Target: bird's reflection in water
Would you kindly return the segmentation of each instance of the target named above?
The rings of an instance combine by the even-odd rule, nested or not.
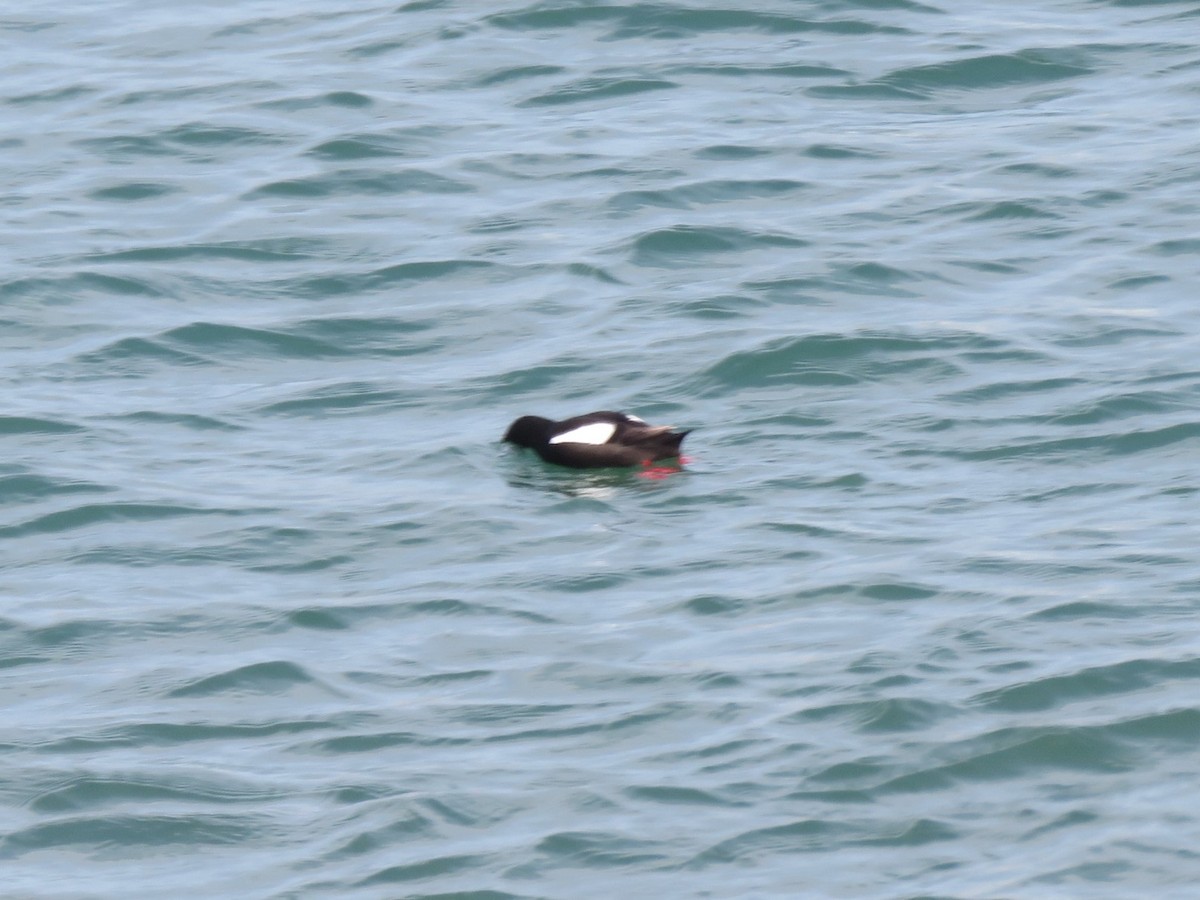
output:
[[[535,465],[512,473],[507,480],[512,487],[540,489],[569,497],[599,500],[612,500],[622,489],[665,480],[685,472],[682,463],[689,461],[685,458],[670,464],[658,463],[634,468],[581,470],[571,470]]]

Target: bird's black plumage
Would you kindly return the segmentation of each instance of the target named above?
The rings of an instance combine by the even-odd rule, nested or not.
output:
[[[557,422],[538,416],[523,416],[512,423],[505,434],[503,440],[535,451],[545,462],[577,468],[627,467],[680,456],[681,442],[690,431],[673,431],[671,426],[652,426],[634,416],[612,411],[599,411]]]

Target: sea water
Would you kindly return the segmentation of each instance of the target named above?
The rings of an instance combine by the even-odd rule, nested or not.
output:
[[[0,267],[0,884],[5,897],[470,898],[1193,898],[1200,877],[1200,702],[1199,419],[1200,23],[1194,3],[1063,0],[1033,4],[831,0],[590,2],[69,2],[4,10],[0,92],[4,241]],[[603,408],[693,430],[679,474],[558,470],[498,440],[519,414],[563,418]]]

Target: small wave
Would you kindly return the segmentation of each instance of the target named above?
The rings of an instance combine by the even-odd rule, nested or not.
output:
[[[935,792],[948,789],[961,782],[990,782],[1014,779],[1054,771],[1113,773],[1129,771],[1133,757],[1128,748],[1103,726],[1071,728],[1048,726],[1008,728],[942,747],[941,755],[950,761],[888,779],[873,789],[878,794]]]
[[[309,338],[357,355],[408,356],[440,349],[440,342],[429,339],[427,332],[434,326],[428,321],[417,321],[388,317],[329,317],[304,320],[290,327],[290,333]]]
[[[1153,285],[1162,285],[1171,283],[1173,280],[1171,276],[1160,274],[1152,274],[1146,273],[1119,277],[1111,281],[1107,286],[1112,292],[1123,293],[1140,289]]]
[[[876,101],[877,100],[917,100],[924,99],[924,93],[879,81],[870,81],[866,82],[832,85],[818,85],[807,88],[804,92],[815,99]]]
[[[733,8],[684,8],[661,3],[642,3],[625,6],[619,5],[560,7],[550,8],[535,6],[522,10],[491,15],[484,20],[492,26],[512,30],[577,29],[597,24],[609,27],[605,38],[612,40],[655,38],[685,39],[690,35],[747,31],[780,35],[816,31],[840,34],[865,34],[872,33],[905,34],[907,30],[896,26],[872,23],[857,19],[820,19],[801,16]],[[929,8],[899,0],[906,8],[920,10]]]
[[[173,146],[159,135],[127,134],[111,134],[103,137],[83,139],[78,142],[80,146],[107,162],[121,164],[132,162],[141,162],[145,157],[180,156],[187,155],[184,148]]]
[[[95,254],[87,258],[96,261],[112,263],[174,262],[196,260],[229,260],[252,263],[292,262],[310,257],[314,245],[290,243],[283,244],[267,240],[254,242],[203,243],[169,246],[143,246],[132,249]]]
[[[69,740],[57,749],[82,750],[92,747],[118,746],[122,747],[171,746],[201,742],[205,743],[217,740],[252,741],[257,739],[306,734],[315,731],[327,731],[337,723],[329,719],[316,716],[311,718],[291,719],[272,719],[261,722],[236,722],[231,724],[210,720],[196,723],[156,722],[128,725],[102,736],[90,736],[81,740]]]
[[[487,857],[468,855],[447,855],[445,856],[431,856],[412,863],[390,865],[357,882],[355,886],[364,887],[392,884],[403,884],[431,879],[444,879],[456,875],[479,871],[490,865]]]
[[[824,283],[848,292],[872,296],[915,296],[914,292],[901,286],[921,279],[920,273],[876,261],[839,263],[830,267],[823,277]]]
[[[808,246],[808,241],[788,235],[775,234],[730,227],[677,226],[651,231],[638,236],[632,244],[631,253],[636,264],[646,266],[671,266],[690,263],[697,256],[756,249],[793,248]]]
[[[546,836],[537,844],[536,851],[543,855],[543,859],[529,867],[543,870],[559,866],[607,868],[649,864],[668,861],[671,855],[655,850],[664,843],[642,835],[631,837],[613,833],[571,831],[554,833]]]
[[[90,191],[88,195],[91,199],[106,201],[135,202],[157,198],[180,192],[180,188],[175,185],[141,181],[128,181]]]
[[[1158,747],[1166,740],[1191,749],[1200,738],[1200,710],[1192,707],[1182,707],[1148,714],[1114,724],[1109,729],[1126,740],[1148,742]]]
[[[309,149],[308,155],[318,158],[341,161],[404,157],[409,154],[401,147],[397,146],[383,136],[367,135],[363,136],[344,137],[326,141]]]
[[[388,748],[409,747],[460,746],[475,743],[471,738],[458,738],[419,734],[408,731],[389,731],[358,734],[343,735],[306,744],[303,748],[306,752],[329,755],[339,755],[345,753],[366,753]]]
[[[226,510],[159,504],[118,502],[103,504],[87,504],[68,509],[40,515],[19,524],[0,528],[0,537],[21,537],[33,534],[53,534],[96,525],[157,521],[188,516],[202,516],[228,514]]]
[[[1167,257],[1182,255],[1193,257],[1200,251],[1200,238],[1191,238],[1187,239],[1171,239],[1158,242],[1150,247],[1151,252]]]
[[[947,378],[961,371],[961,366],[954,361],[953,354],[997,346],[997,341],[974,334],[948,334],[925,336],[867,332],[847,335],[831,334],[769,340],[756,348],[732,352],[705,371],[702,377],[707,394],[741,390],[750,387],[769,387],[779,383],[836,385],[858,383],[864,380],[882,380],[913,372],[927,378]]]
[[[992,54],[897,70],[882,78],[881,83],[906,91],[929,95],[940,90],[977,90],[1016,85],[1039,84],[1087,75],[1094,71],[1092,67],[1082,63],[1077,48],[1064,49],[1030,49],[1010,54]]]
[[[1130,619],[1139,617],[1143,613],[1136,607],[1127,605],[1089,601],[1071,601],[1058,604],[1031,614],[1030,619],[1043,619],[1049,621],[1086,621],[1094,619]]]
[[[508,67],[493,71],[477,79],[475,83],[480,87],[484,87],[542,77],[560,75],[568,71],[561,66],[539,64],[541,65],[527,65]]]
[[[22,416],[0,415],[0,436],[7,435],[23,435],[34,434],[53,435],[77,433],[87,430],[82,426],[60,420]]]
[[[726,77],[757,77],[761,76],[802,79],[835,77],[840,78],[848,76],[850,72],[846,70],[827,66],[798,64],[746,65],[716,64],[698,65],[693,64],[666,69],[668,73],[711,75]]]
[[[275,358],[320,359],[349,355],[354,349],[302,333],[306,329],[270,329],[218,323],[199,322],[173,328],[152,337],[124,337],[97,349],[82,353],[72,359],[78,375],[80,366],[87,375],[103,377],[146,377],[154,374],[163,366],[193,367],[217,365],[220,361]]]
[[[354,90],[342,90],[304,96],[296,96],[273,100],[257,104],[260,108],[284,110],[290,112],[329,107],[349,109],[367,109],[375,104],[374,99],[368,95]]]
[[[725,144],[715,144],[696,150],[693,155],[701,159],[726,160],[736,161],[771,155],[772,151],[765,148],[745,145]]]
[[[97,370],[101,376],[138,376],[150,374],[157,365],[188,366],[210,365],[213,361],[208,356],[171,347],[160,339],[130,337],[117,340],[104,347],[78,355],[72,362],[86,370]]]
[[[777,853],[793,853],[828,849],[861,832],[844,822],[826,819],[808,818],[793,821],[785,824],[747,830],[712,845],[687,862],[687,868],[704,868],[714,865],[724,865],[736,861],[747,862]]]
[[[351,558],[323,545],[319,532],[303,528],[260,525],[218,531],[206,539],[181,545],[156,541],[138,542],[129,536],[119,544],[98,543],[72,557],[72,561],[86,563],[117,564],[132,567],[193,566],[228,565],[255,572],[294,573],[313,572],[346,564]],[[227,515],[240,518],[265,511],[255,509],[228,510]]]
[[[271,787],[265,787],[258,781],[243,781],[209,772],[202,775],[174,773],[167,769],[129,777],[107,777],[89,774],[76,775],[63,783],[56,783],[36,795],[29,803],[29,808],[39,813],[59,815],[127,805],[140,807],[161,802],[184,804],[230,803],[267,801],[281,797],[283,792]]]
[[[191,697],[233,693],[238,694],[277,694],[290,692],[299,686],[313,686],[321,683],[300,666],[285,659],[242,666],[227,671],[197,679],[168,692],[169,697]]]
[[[1160,391],[1118,392],[1096,400],[1090,400],[1075,404],[1072,410],[1058,414],[1053,418],[1054,423],[1068,426],[1093,425],[1135,416],[1160,414],[1178,412],[1188,408],[1177,395]]]
[[[1160,660],[1138,659],[1102,666],[1088,667],[1063,675],[1042,677],[1035,680],[990,691],[976,697],[975,701],[991,708],[1007,712],[1021,712],[1057,709],[1072,703],[1140,690],[1173,681],[1195,681],[1200,678],[1200,659],[1172,662]]]
[[[272,145],[286,143],[283,137],[259,129],[222,125],[200,121],[183,124],[160,132],[157,137],[164,141],[189,147],[208,147],[219,149],[239,145]]]
[[[799,277],[786,276],[744,282],[742,286],[753,295],[763,298],[758,302],[783,305],[824,305],[828,302],[823,296],[826,282],[816,277]]]
[[[114,417],[122,420],[153,425],[172,425],[196,431],[238,431],[245,430],[243,426],[209,416],[183,413],[167,413],[150,410],[145,410]]]
[[[472,278],[485,275],[494,277],[507,271],[507,267],[497,263],[472,259],[444,259],[411,261],[389,265],[358,273],[323,274],[318,276],[286,280],[279,285],[280,289],[296,295],[325,299],[333,296],[385,290],[393,286],[460,277]]]
[[[984,222],[1009,219],[1020,220],[1062,220],[1064,215],[1051,208],[1050,202],[1032,198],[1023,198],[958,204],[932,211],[930,215],[943,215],[973,222]]]
[[[698,319],[724,320],[751,319],[757,311],[766,305],[766,301],[740,294],[705,297],[680,301],[675,306],[682,314]]]
[[[844,722],[856,730],[865,733],[889,733],[925,730],[960,714],[959,709],[952,704],[931,702],[917,697],[890,697],[879,699],[814,706],[806,709],[790,718],[801,724],[808,722],[822,722],[832,719]]]
[[[144,277],[118,276],[100,272],[81,271],[65,276],[40,276],[16,279],[0,285],[0,299],[25,298],[58,302],[65,296],[86,299],[93,295],[125,297],[134,296],[161,297],[164,292]]]
[[[62,86],[11,96],[5,99],[6,105],[21,106],[27,106],[41,104],[54,104],[94,96],[99,92],[96,87],[79,84]],[[11,26],[6,21],[5,29]]]
[[[323,416],[340,413],[359,414],[365,410],[378,407],[389,409],[414,405],[418,401],[411,393],[388,388],[382,388],[369,383],[356,382],[322,386],[305,391],[301,396],[273,402],[256,408],[255,412],[260,415],[308,416],[319,415]]]
[[[870,81],[832,85],[817,85],[807,89],[805,93],[816,98],[872,100],[902,99],[925,100],[949,94],[1017,87],[1033,87],[1093,74],[1094,69],[1080,61],[1080,52],[1075,48],[1061,49],[1031,49],[1009,54],[992,54],[940,63],[902,68]]]
[[[709,181],[696,182],[671,188],[652,191],[637,190],[617,193],[605,203],[609,208],[622,212],[631,212],[647,206],[652,207],[687,209],[693,206],[787,196],[810,187],[809,183],[787,179],[769,179],[751,180],[718,179]]]
[[[63,494],[112,492],[116,488],[87,481],[66,480],[28,473],[0,475],[0,502],[27,502]]]
[[[1200,437],[1200,422],[1188,422],[1148,429],[1112,432],[1057,439],[1016,440],[983,448],[971,449],[938,450],[937,454],[961,459],[983,461],[1036,458],[1047,464],[1053,463],[1078,465],[1083,458],[1093,456],[1128,456],[1161,449],[1179,443],[1193,441]]]
[[[975,405],[1019,396],[1046,394],[1057,391],[1079,387],[1085,384],[1085,379],[1074,377],[1053,377],[1049,378],[1031,378],[1014,381],[1010,380],[998,381],[946,394],[943,398],[951,402]]]
[[[818,143],[807,146],[804,151],[805,155],[814,159],[831,160],[860,159],[877,159],[880,154],[872,151],[841,144],[823,143]]]
[[[260,197],[279,197],[308,199],[359,194],[377,196],[412,194],[448,194],[472,192],[476,188],[468,182],[425,170],[412,168],[398,171],[364,173],[361,169],[341,170],[303,178],[296,178],[266,183],[255,188],[246,195],[245,200]]]
[[[126,847],[158,847],[175,846],[183,848],[207,845],[241,845],[260,839],[263,834],[264,823],[261,817],[205,813],[192,810],[178,815],[133,814],[100,816],[74,816],[13,831],[0,840],[0,856],[10,857],[56,849],[89,847],[95,849],[116,845]]]
[[[1054,164],[1043,162],[1024,162],[1010,164],[999,167],[996,171],[1003,174],[1032,175],[1054,181],[1076,177],[1081,174],[1079,169],[1061,164]]]
[[[152,132],[137,134],[112,134],[97,138],[89,138],[78,141],[80,146],[111,162],[124,163],[148,157],[174,156],[181,157],[197,157],[205,160],[218,158],[219,154],[232,147],[245,146],[268,146],[282,143],[286,140],[279,135],[258,129],[196,121]]]
[[[578,80],[518,102],[519,107],[551,106],[607,100],[653,91],[677,88],[677,83],[662,79],[612,76],[608,77],[595,76]]]
[[[205,322],[196,322],[167,331],[160,339],[167,343],[182,346],[191,352],[207,358],[244,357],[262,358],[267,357],[314,359],[349,355],[349,350],[329,342],[287,331]]]
[[[749,805],[743,800],[723,797],[710,791],[694,788],[663,785],[629,786],[623,790],[624,794],[634,800],[673,806],[720,807],[743,807]]]

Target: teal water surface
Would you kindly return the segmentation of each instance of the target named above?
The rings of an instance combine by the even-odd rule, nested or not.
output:
[[[1200,771],[1200,562],[1196,561],[1200,375],[1197,304],[1200,52],[1194,3],[1068,0],[1045,3],[806,2],[242,3],[179,5],[102,0],[6,10],[0,82],[6,248],[0,255],[0,853],[5,897],[952,898],[1192,897],[1200,877],[1194,786]],[[558,470],[497,440],[518,414],[567,415],[615,408],[688,429],[688,464],[677,474]]]

